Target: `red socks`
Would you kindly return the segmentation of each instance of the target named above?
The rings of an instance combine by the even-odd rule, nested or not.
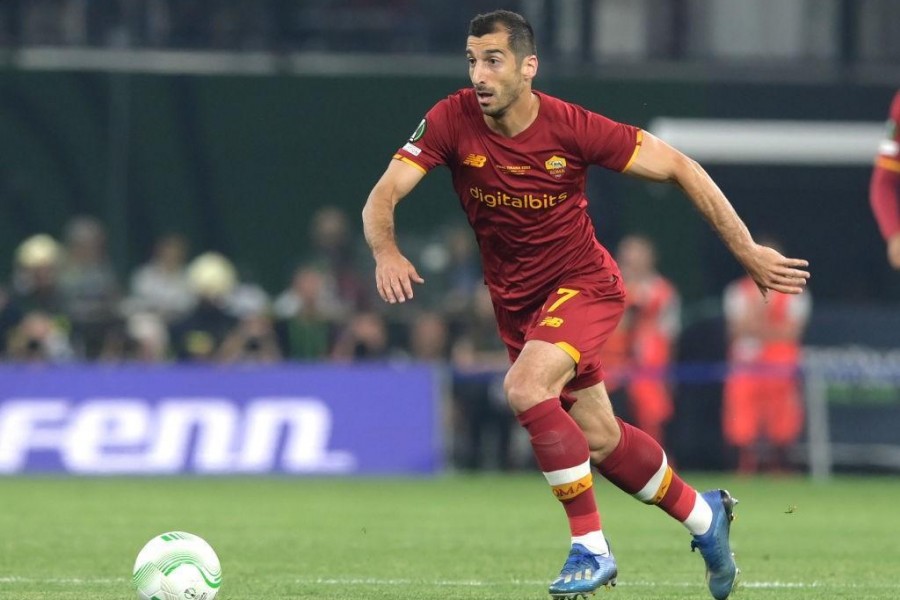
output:
[[[685,483],[669,466],[663,449],[654,439],[644,432],[617,418],[621,432],[621,440],[613,452],[597,466],[600,473],[619,488],[648,504],[656,504],[671,516],[680,522],[687,520],[697,499],[697,492]]]
[[[518,415],[519,422],[529,433],[536,460],[551,487],[554,494],[562,503],[567,514],[572,536],[579,536],[601,529],[601,522],[592,488],[592,476],[590,468],[590,453],[587,441],[578,425],[562,408],[559,398],[551,398],[540,403]]]

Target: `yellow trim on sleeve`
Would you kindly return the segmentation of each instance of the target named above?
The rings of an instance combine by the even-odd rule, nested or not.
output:
[[[575,362],[577,365],[580,361],[581,353],[571,345],[566,342],[556,342],[555,345],[561,349],[569,355]]]
[[[621,172],[626,172],[632,165],[636,159],[638,155],[642,145],[643,139],[643,130],[638,128],[636,139],[634,151],[629,160]]]
[[[895,159],[883,156],[879,156],[876,161],[876,166],[888,170],[895,172],[900,173],[900,160]]]
[[[416,168],[422,172],[422,173],[427,174],[427,170],[423,167],[416,163],[412,160],[404,156],[399,154],[394,154],[393,159],[399,160],[412,166]]]

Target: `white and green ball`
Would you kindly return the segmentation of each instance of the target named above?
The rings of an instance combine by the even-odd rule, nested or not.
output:
[[[219,559],[210,545],[200,537],[186,532],[168,532],[152,538],[140,551],[134,565],[132,581],[140,600],[213,600],[220,588],[222,579]]]

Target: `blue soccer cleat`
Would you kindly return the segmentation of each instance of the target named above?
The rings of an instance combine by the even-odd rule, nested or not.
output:
[[[694,535],[691,544],[692,551],[699,549],[706,564],[707,582],[711,595],[717,600],[726,600],[734,588],[737,576],[740,572],[736,565],[729,541],[731,521],[734,519],[733,510],[738,501],[725,490],[711,490],[701,494],[712,509],[712,523],[710,528],[704,535]]]
[[[573,544],[568,557],[558,577],[549,585],[549,595],[556,600],[575,600],[580,596],[586,598],[594,593],[597,588],[605,585],[616,586],[617,568],[612,552],[607,556],[593,554],[581,544]]]

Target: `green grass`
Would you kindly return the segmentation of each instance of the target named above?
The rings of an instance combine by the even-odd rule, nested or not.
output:
[[[186,530],[207,538],[222,560],[224,583],[217,600],[278,599],[546,599],[546,585],[562,564],[569,544],[564,516],[539,474],[519,476],[446,477],[432,480],[254,479],[57,479],[23,478],[0,479],[0,598],[14,600],[122,600],[134,597],[130,587],[131,564],[143,543],[165,530]],[[743,575],[737,599],[896,599],[900,594],[897,577],[900,524],[895,507],[900,491],[898,478],[840,478],[829,484],[815,484],[803,479],[738,479],[688,477],[698,487],[727,486],[740,500],[732,540]],[[618,558],[620,586],[597,598],[640,599],[707,598],[701,557],[689,551],[689,535],[658,509],[642,505],[604,482],[597,487],[605,528]]]

